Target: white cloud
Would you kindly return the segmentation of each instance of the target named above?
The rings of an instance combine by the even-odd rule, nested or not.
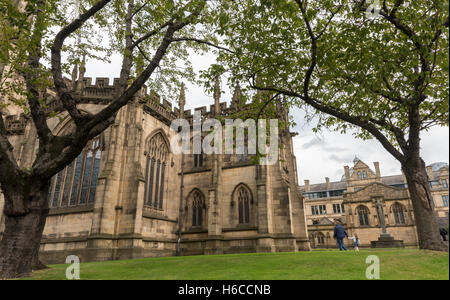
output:
[[[382,175],[396,175],[401,174],[401,167],[399,162],[389,153],[382,147],[381,143],[374,139],[366,141],[361,140],[354,137],[351,132],[344,135],[337,132],[323,131],[319,136],[312,132],[310,124],[306,124],[302,113],[298,110],[293,110],[292,113],[298,125],[293,130],[300,133],[294,140],[294,146],[298,167],[300,185],[306,179],[311,180],[311,183],[318,183],[325,182],[325,177],[329,177],[333,181],[338,181],[344,173],[344,165],[353,166],[353,160],[356,155],[373,169],[373,162],[380,162],[380,167]],[[435,162],[448,162],[449,152],[449,132],[448,128],[436,127],[429,131],[422,134],[422,157],[428,165]],[[321,141],[316,143],[313,141]]]
[[[116,54],[111,57],[111,64],[93,60],[87,62],[86,77],[92,77],[94,83],[96,77],[106,77],[110,78],[110,83],[112,83],[114,78],[118,78],[120,74],[121,64],[121,56]],[[206,106],[209,110],[210,105],[214,103],[213,96],[206,94],[203,88],[187,82],[186,85],[186,109],[192,109],[197,107]],[[197,74],[202,70],[207,70],[211,64],[216,62],[215,56],[211,54],[209,55],[199,55],[194,53],[190,55],[194,70]],[[226,79],[222,77],[222,89],[223,93],[221,97],[222,102],[231,100],[231,93],[230,88],[226,86]],[[175,105],[179,95],[173,95],[171,99],[167,99]]]

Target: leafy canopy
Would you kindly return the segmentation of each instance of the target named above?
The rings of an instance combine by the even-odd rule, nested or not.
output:
[[[167,22],[185,19],[199,4],[207,3],[200,16],[176,34],[180,37],[195,37],[203,40],[214,41],[213,37],[203,24],[208,21],[217,3],[200,0],[169,0],[165,1],[149,0],[116,0],[111,2],[89,19],[65,41],[62,51],[62,69],[66,78],[70,79],[74,66],[81,66],[85,57],[87,70],[89,70],[89,62],[95,60],[111,64],[113,54],[132,57],[132,73],[129,79],[131,83],[152,59],[164,36]],[[23,108],[28,114],[27,99],[27,91],[23,78],[23,74],[35,74],[33,84],[42,91],[53,87],[50,69],[51,61],[51,47],[55,37],[61,29],[68,25],[98,2],[94,0],[30,0],[21,5],[17,0],[0,0],[0,97]],[[194,82],[196,78],[189,57],[192,51],[201,52],[209,50],[205,44],[181,41],[173,42],[160,64],[146,84],[164,96],[177,93],[182,80]],[[128,7],[132,1],[134,7],[132,27],[132,39],[137,44],[132,54],[126,50],[126,20]],[[33,51],[40,56],[40,66],[29,66],[29,57]],[[37,10],[41,10],[41,16],[37,17]],[[105,78],[112,74],[104,74]]]
[[[231,2],[220,12],[215,24],[218,32],[223,38],[223,43],[231,51],[220,51],[219,63],[203,76],[210,78],[220,73],[229,73],[232,81],[246,82],[250,87],[264,89],[290,96],[291,104],[304,107],[306,99],[319,106],[309,112],[321,115],[316,130],[326,127],[345,132],[350,128],[358,128],[358,137],[368,139],[374,137],[365,128],[316,108],[320,106],[370,124],[397,147],[408,134],[411,126],[410,117],[413,110],[420,112],[420,130],[426,130],[434,126],[448,126],[449,94],[448,86],[449,76],[448,1],[402,1],[386,0],[378,15],[367,13],[370,9],[365,1],[324,0],[318,1],[294,1],[244,0]]]

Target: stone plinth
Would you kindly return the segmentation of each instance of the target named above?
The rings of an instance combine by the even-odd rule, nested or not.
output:
[[[404,248],[403,240],[396,240],[391,236],[388,234],[382,233],[377,241],[371,241],[371,248]]]

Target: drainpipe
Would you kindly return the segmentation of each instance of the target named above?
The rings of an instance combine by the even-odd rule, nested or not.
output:
[[[184,163],[185,158],[184,153],[182,153],[181,164],[181,177],[180,194],[179,221],[178,236],[176,252],[176,256],[180,256],[181,254],[181,249],[182,229],[183,209],[183,200],[184,180],[184,169],[185,161]]]

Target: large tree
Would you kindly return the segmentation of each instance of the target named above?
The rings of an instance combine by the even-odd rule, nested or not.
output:
[[[50,179],[74,160],[89,141],[109,127],[114,121],[116,113],[131,100],[138,91],[147,83],[162,89],[173,87],[170,83],[176,83],[182,78],[192,79],[192,69],[187,62],[189,53],[181,42],[188,41],[191,46],[191,38],[208,37],[208,32],[199,24],[206,20],[212,4],[205,0],[173,1],[114,0],[58,1],[40,0],[20,1],[0,0],[0,72],[0,186],[5,198],[5,228],[0,244],[0,278],[11,278],[26,275],[39,266],[38,251],[49,208],[47,198]],[[122,54],[122,66],[120,76],[120,86],[113,100],[97,114],[85,113],[79,109],[80,87],[85,69],[85,57],[108,60],[114,52]],[[5,127],[4,114],[8,105],[19,107],[29,115],[38,137],[38,150],[32,166],[23,169],[18,165]],[[74,131],[59,137],[51,131],[47,123],[48,119],[61,113],[68,114],[75,125]],[[46,96],[51,91],[55,94],[61,110],[49,112],[46,105]],[[72,83],[64,78],[71,65],[79,65],[72,75]],[[186,67],[180,68],[180,60]],[[77,69],[80,73],[77,81]]]
[[[435,126],[449,126],[449,119],[449,34],[448,1],[435,0],[423,1],[383,0],[378,6],[365,1],[325,0],[315,1],[302,0],[288,1],[244,0],[235,2],[221,12],[216,24],[227,51],[221,51],[219,60],[221,64],[211,69],[212,76],[229,71],[233,80],[248,82],[248,87],[277,95],[287,96],[293,105],[312,107],[313,113],[320,115],[316,130],[325,127],[343,132],[356,131],[357,137],[364,139],[376,138],[388,152],[400,162],[406,178],[413,206],[420,248],[436,250],[448,249],[441,242],[425,163],[421,156],[421,133]]]

